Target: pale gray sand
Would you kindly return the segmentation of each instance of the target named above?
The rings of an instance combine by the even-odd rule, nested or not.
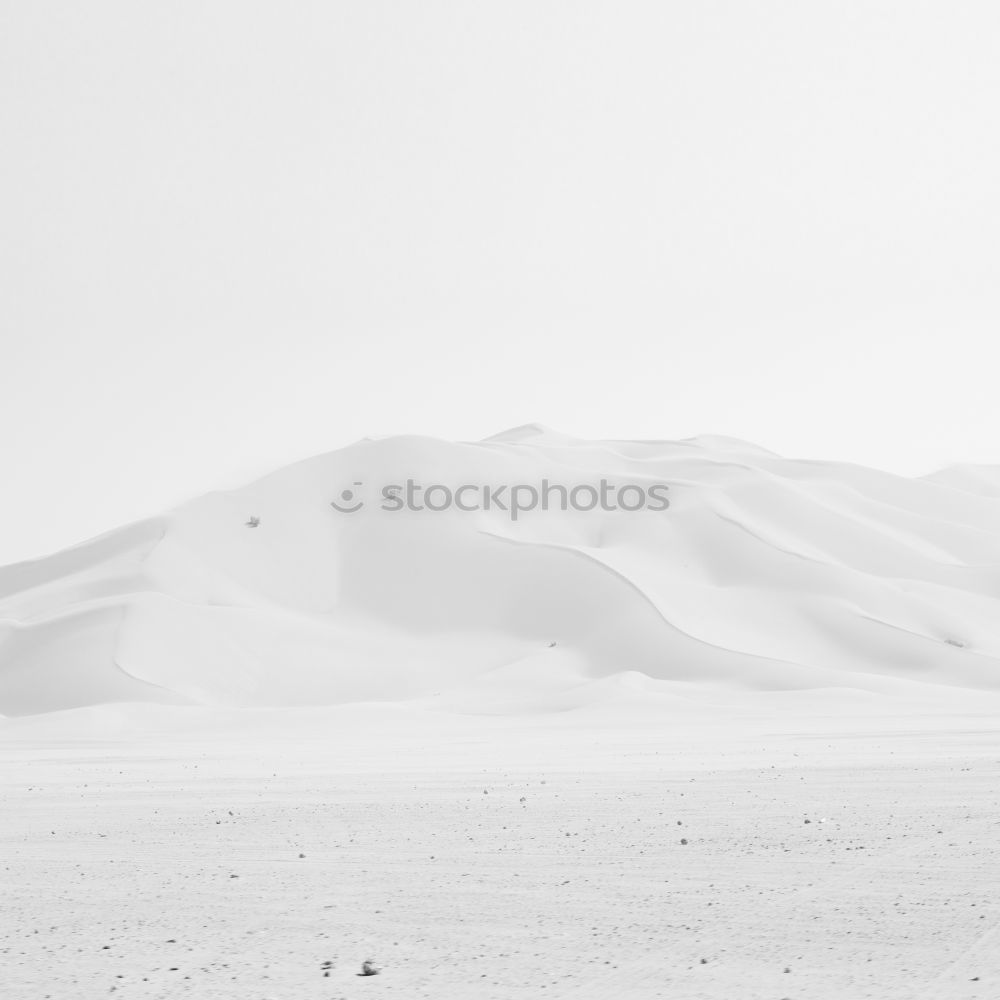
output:
[[[259,1000],[554,997],[743,1000],[994,998],[1000,995],[1000,871],[995,848],[1000,832],[1000,759],[996,729],[975,718],[939,720],[918,736],[907,723],[850,722],[796,736],[794,719],[713,727],[639,725],[627,731],[560,723],[444,719],[414,726],[373,714],[351,730],[334,714],[329,735],[318,735],[320,714],[256,740],[252,735],[33,739],[30,728],[13,727],[1,741],[0,995],[21,1000],[100,996]],[[356,976],[368,958],[383,966],[379,976]]]

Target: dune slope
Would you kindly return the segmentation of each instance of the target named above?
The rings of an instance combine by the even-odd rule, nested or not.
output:
[[[265,707],[415,698],[469,711],[502,712],[587,706],[626,686],[645,697],[678,682],[757,690],[834,687],[889,691],[915,683],[1000,689],[1000,508],[996,469],[961,469],[913,480],[845,464],[785,459],[752,445],[719,436],[665,442],[578,441],[530,424],[475,444],[414,437],[370,440],[284,468],[240,490],[209,494],[169,512],[49,557],[0,569],[0,714],[16,716],[118,701]],[[556,493],[549,510],[439,510],[383,510],[382,488],[407,482],[471,487],[465,498],[482,502],[482,487],[560,485],[666,486],[669,509],[560,510]]]

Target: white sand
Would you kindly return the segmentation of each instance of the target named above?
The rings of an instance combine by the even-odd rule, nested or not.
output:
[[[393,996],[409,998],[613,997],[682,1000],[915,1000],[1000,997],[1000,809],[1000,477],[995,469],[951,469],[916,481],[835,463],[788,461],[741,442],[709,437],[685,442],[579,442],[530,426],[475,445],[406,437],[366,442],[280,471],[238,492],[215,494],[47,558],[0,570],[0,998],[174,997],[291,1000]],[[360,479],[370,491],[411,476],[428,483],[669,482],[672,505],[667,512],[528,512],[515,523],[502,512],[335,513],[328,502]],[[384,967],[377,977],[356,975],[367,958]]]
[[[620,678],[640,674],[651,695],[668,682],[687,681],[750,690],[838,687],[892,692],[915,681],[965,688],[1000,689],[1000,500],[988,487],[997,470],[947,470],[933,478],[907,479],[849,465],[783,459],[745,443],[715,437],[679,442],[585,442],[528,426],[476,445],[409,437],[367,441],[281,470],[239,491],[213,494],[51,557],[0,569],[0,715],[16,716],[118,701],[261,707],[429,699],[458,708],[506,713],[603,703]],[[376,507],[380,487],[410,477],[427,484],[613,483],[669,484],[669,511],[528,511],[515,523],[503,511],[385,512]],[[359,480],[369,505],[356,514],[338,514],[329,503]]]
[[[716,1000],[993,998],[1000,994],[1000,911],[996,854],[1000,770],[995,713],[885,715],[883,702],[857,711],[760,702],[748,713],[632,715],[631,725],[586,711],[518,720],[426,714],[380,706],[218,718],[127,710],[25,720],[7,727],[0,742],[0,785],[5,817],[0,836],[0,991],[6,998],[89,997],[361,998],[653,997]],[[377,978],[355,975],[368,957],[383,965]]]

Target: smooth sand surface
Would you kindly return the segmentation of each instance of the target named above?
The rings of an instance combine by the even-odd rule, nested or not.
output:
[[[845,688],[880,692],[911,682],[1000,691],[1000,498],[989,490],[997,469],[948,469],[933,478],[912,479],[845,464],[784,459],[744,442],[712,437],[670,442],[582,441],[530,426],[473,445],[413,436],[369,440],[283,468],[239,490],[205,495],[166,513],[44,558],[0,569],[0,715],[15,717],[117,702],[268,708],[441,697],[454,709],[511,713],[601,705],[616,677],[642,674],[649,690],[685,681],[752,691]],[[623,491],[666,489],[669,508],[562,510],[557,492],[548,510],[478,509],[382,510],[381,489],[413,479],[425,487],[506,489],[556,486],[593,492],[603,482]],[[366,504],[351,515],[334,508],[347,486]]]
[[[404,998],[609,997],[732,1000],[887,1000],[1000,997],[1000,717],[982,707],[955,714],[893,713],[889,700],[826,713],[760,703],[753,712],[567,713],[520,719],[469,717],[380,706],[211,718],[180,709],[38,717],[0,727],[0,899],[0,995],[13,998],[176,997],[298,1000],[394,996]],[[357,976],[366,958],[383,968],[378,976]]]

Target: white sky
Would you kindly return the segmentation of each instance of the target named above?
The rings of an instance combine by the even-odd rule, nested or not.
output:
[[[412,432],[472,440],[533,419],[580,437],[676,437],[725,432],[793,456],[844,459],[915,474],[954,461],[1000,462],[997,348],[1000,244],[1000,8],[992,2],[578,0],[282,2],[31,2],[0,2],[0,563],[35,555],[368,434]]]

